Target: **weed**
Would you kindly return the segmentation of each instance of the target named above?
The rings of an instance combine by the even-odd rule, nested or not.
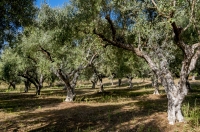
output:
[[[200,117],[200,110],[197,106],[196,104],[196,100],[195,98],[194,106],[190,106],[189,102],[188,101],[187,105],[183,105],[182,109],[184,116],[188,119],[192,126],[196,127],[200,127],[199,126],[200,119],[199,121]]]

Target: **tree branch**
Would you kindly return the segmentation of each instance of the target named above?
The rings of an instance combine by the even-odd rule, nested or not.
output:
[[[114,26],[114,24],[110,18],[110,16],[108,14],[105,18],[108,22],[110,25],[110,26],[112,33],[112,38],[114,42],[116,39],[116,30]]]
[[[48,58],[51,62],[55,62],[54,61],[51,56],[50,52],[49,52],[43,48],[44,47],[39,46],[41,50],[39,51],[42,51]]]
[[[103,34],[95,32],[97,31],[95,30],[94,29],[93,33],[100,37],[103,41],[107,42],[108,43],[103,46],[105,47],[109,45],[110,45],[117,46],[115,47],[126,49],[124,50],[134,51],[133,46],[132,48],[131,44],[126,44],[119,42],[114,41],[106,38]]]
[[[198,59],[200,55],[200,49],[199,46],[196,52],[192,58],[190,64],[188,71],[188,74],[194,69]]]
[[[189,22],[187,26],[183,29],[183,31],[187,30],[190,26],[192,22],[194,15],[193,16],[194,12],[194,9],[196,1],[197,0],[193,0],[192,3],[191,8],[191,12]],[[190,6],[190,1],[189,4]]]
[[[31,60],[36,64],[37,64],[37,62],[35,58],[33,58],[29,55],[26,57]]]
[[[154,0],[151,0],[154,6],[158,9],[157,5]]]

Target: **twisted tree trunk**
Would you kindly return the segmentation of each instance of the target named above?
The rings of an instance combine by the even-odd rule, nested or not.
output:
[[[175,45],[179,47],[179,48],[182,52],[184,56],[184,58],[182,62],[182,66],[180,74],[180,79],[177,85],[175,85],[174,80],[170,71],[169,70],[169,66],[167,58],[166,58],[164,48],[160,46],[160,44],[153,47],[151,47],[151,53],[146,52],[142,48],[142,43],[147,43],[148,39],[145,41],[141,41],[141,38],[139,33],[138,40],[138,47],[134,47],[134,44],[128,44],[130,43],[116,41],[116,30],[115,25],[111,19],[109,15],[108,14],[105,18],[110,26],[110,29],[113,36],[112,39],[107,38],[103,33],[99,33],[95,30],[94,29],[94,34],[98,35],[102,40],[106,42],[105,46],[110,45],[127,50],[131,51],[141,58],[145,59],[152,71],[160,78],[161,82],[165,89],[167,95],[168,101],[168,118],[169,124],[174,124],[176,120],[183,123],[184,119],[181,110],[181,105],[184,99],[188,92],[187,85],[187,78],[192,70],[194,69],[198,58],[199,58],[200,54],[200,43],[192,44],[194,45],[185,44],[181,39],[181,33],[186,30],[189,26],[189,25],[184,28],[184,31],[182,27],[177,27],[175,22],[170,23],[173,29],[174,33],[174,35]],[[167,44],[167,39],[164,39],[162,43]],[[154,1],[151,2],[155,5],[155,8],[157,8],[157,3],[156,5]],[[193,10],[194,6],[194,2],[193,0],[192,8]],[[200,36],[200,29],[198,29],[198,32]],[[157,61],[154,61],[156,57]],[[153,55],[151,55],[152,53],[153,51]],[[193,15],[190,16],[193,17]]]

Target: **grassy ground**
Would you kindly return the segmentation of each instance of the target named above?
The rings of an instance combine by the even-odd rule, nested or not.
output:
[[[34,88],[31,89],[29,93],[23,93],[23,86],[18,86],[17,90],[6,90],[5,85],[1,85],[0,90],[0,131],[3,132],[14,131],[49,132],[61,131],[74,132],[82,132],[100,131],[105,132],[109,131],[136,132],[200,132],[200,81],[191,81],[194,90],[188,94],[183,104],[183,112],[186,118],[186,123],[176,123],[174,126],[168,125],[167,116],[167,99],[163,89],[161,88],[161,95],[152,95],[153,91],[150,81],[146,80],[145,83],[138,79],[133,80],[134,85],[134,89],[128,89],[128,85],[124,82],[122,86],[118,88],[116,80],[114,86],[111,86],[109,80],[104,79],[105,85],[105,93],[99,93],[98,89],[91,89],[91,84],[86,82],[80,82],[77,87],[76,91],[77,95],[76,100],[72,103],[64,102],[67,91],[63,91],[61,87],[43,88],[40,96],[35,96]]]

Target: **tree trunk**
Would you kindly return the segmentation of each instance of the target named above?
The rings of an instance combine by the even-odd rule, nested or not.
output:
[[[71,71],[74,73],[71,75],[73,78],[70,83],[70,75],[66,74],[60,69],[59,70],[58,68],[57,73],[56,75],[64,82],[65,86],[65,87],[67,90],[67,96],[65,100],[67,102],[73,102],[76,96],[75,92],[74,91],[79,75],[80,76],[79,72],[79,68],[77,71]]]
[[[41,94],[41,90],[42,86],[40,85],[39,84],[36,88],[36,95],[40,95]]]
[[[129,88],[132,89],[133,87],[132,81],[133,77],[131,76],[127,76],[129,85]]]
[[[96,83],[97,82],[91,81],[92,83],[92,89],[95,89]]]
[[[75,100],[76,94],[74,93],[74,89],[70,87],[67,87],[67,96],[65,100],[67,102],[73,102]]]
[[[114,85],[113,80],[115,78],[116,74],[114,73],[112,73],[111,77],[111,81],[112,87]]]
[[[111,78],[111,85],[113,86],[114,85],[113,80],[113,78]]]
[[[42,88],[43,86],[43,82],[44,84],[45,77],[41,74],[39,81],[40,84],[39,84]]]
[[[13,87],[14,91],[16,87],[16,86],[15,82],[10,82],[9,85],[8,89],[10,89],[10,87]]]
[[[152,85],[154,88],[154,93],[152,94],[159,95],[159,86],[158,79],[158,75],[155,75],[157,74],[153,72],[152,79],[151,77]]]
[[[118,81],[118,86],[121,86],[121,80],[123,79],[119,78]]]
[[[28,91],[31,85],[30,81],[28,81],[28,79],[24,81],[25,88],[24,91],[26,93],[28,93]]]
[[[102,78],[99,78],[100,86],[100,92],[104,92],[103,81],[102,83]]]
[[[163,77],[162,76],[161,81],[164,87],[167,94],[168,102],[168,118],[169,124],[174,125],[175,121],[183,122],[184,120],[184,118],[181,111],[181,105],[184,99],[187,92],[186,82],[184,82],[184,78],[181,78],[180,82],[179,82],[178,86],[175,85],[172,76],[169,74],[168,74]],[[186,81],[186,78],[185,79]]]
[[[192,81],[195,81],[195,75],[192,76]]]

